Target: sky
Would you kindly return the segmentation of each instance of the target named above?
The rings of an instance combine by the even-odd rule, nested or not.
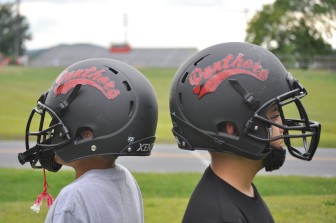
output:
[[[109,48],[114,43],[122,43],[126,41],[133,47],[149,48],[158,47],[193,47],[200,50],[214,44],[231,41],[244,41],[247,21],[265,4],[272,4],[275,0],[21,0],[20,13],[26,17],[29,23],[33,39],[25,43],[28,50],[40,49],[63,44],[87,43]],[[0,2],[14,2],[17,0],[0,0]]]

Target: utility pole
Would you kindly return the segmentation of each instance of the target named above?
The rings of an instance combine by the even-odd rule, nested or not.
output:
[[[127,33],[128,35],[128,17],[126,13],[123,15],[124,34],[124,44],[128,44],[128,38]]]
[[[16,13],[15,30],[14,47],[14,56],[16,60],[20,55],[20,26],[21,28],[20,21],[20,1],[22,0],[16,0]]]

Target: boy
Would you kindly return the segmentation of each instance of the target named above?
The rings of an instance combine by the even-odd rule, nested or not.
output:
[[[143,207],[141,192],[137,183],[129,171],[124,167],[115,163],[118,156],[146,156],[150,155],[155,139],[158,113],[156,96],[150,83],[139,71],[124,63],[109,59],[90,59],[73,64],[62,72],[57,78],[50,89],[39,98],[37,107],[33,109],[28,121],[26,131],[26,152],[19,154],[19,161],[23,164],[29,161],[33,168],[38,168],[37,163],[39,162],[42,168],[55,172],[65,165],[72,167],[76,173],[76,180],[61,190],[49,211],[45,222],[144,222]],[[37,143],[31,147],[31,140],[34,136]],[[43,196],[50,199],[46,193],[46,182]],[[36,202],[33,208],[38,208],[41,202]],[[37,131],[32,131],[34,127],[38,127]]]
[[[205,171],[200,181],[192,194],[183,219],[183,223],[230,222],[274,222],[272,215],[253,184],[253,180],[258,171],[264,168],[268,171],[276,170],[282,166],[285,160],[286,151],[283,144],[287,145],[287,149],[294,157],[305,160],[311,160],[318,145],[320,134],[320,124],[309,119],[300,99],[307,94],[305,88],[287,72],[281,63],[272,53],[261,47],[248,43],[234,42],[220,44],[209,47],[199,52],[187,60],[178,70],[173,81],[170,94],[170,109],[173,126],[172,130],[178,144],[179,148],[191,150],[208,150],[211,157],[211,164]],[[297,119],[291,119],[285,116],[286,105],[293,106],[298,113]],[[303,142],[303,149],[294,148],[291,143],[292,138],[301,138]]]

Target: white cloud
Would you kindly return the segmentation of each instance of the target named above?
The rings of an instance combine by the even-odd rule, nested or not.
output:
[[[63,43],[67,44],[78,43],[90,43],[108,47],[114,42],[123,42],[125,38],[125,31],[127,31],[127,38],[131,45],[137,47],[196,47],[200,49],[217,43],[231,41],[243,41],[245,37],[246,22],[256,11],[261,9],[263,4],[271,3],[275,0],[237,0],[233,1],[215,0],[125,0],[99,0],[95,1],[89,0],[74,0],[70,1],[62,0],[21,0],[21,13],[27,17],[34,38],[26,44],[28,49],[34,49],[48,47]],[[123,17],[127,13],[127,30],[125,30]]]

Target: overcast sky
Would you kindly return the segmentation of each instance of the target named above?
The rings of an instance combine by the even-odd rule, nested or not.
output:
[[[263,4],[269,4],[275,0],[94,0],[21,0],[20,12],[28,19],[33,37],[32,41],[27,41],[26,45],[29,50],[54,46],[59,44],[90,43],[105,47],[109,47],[113,43],[120,43],[126,40],[134,47],[194,47],[201,49],[217,43],[231,41],[244,41],[245,36],[246,22],[256,11],[261,9]],[[15,0],[0,0],[1,3],[8,1],[15,2]]]

